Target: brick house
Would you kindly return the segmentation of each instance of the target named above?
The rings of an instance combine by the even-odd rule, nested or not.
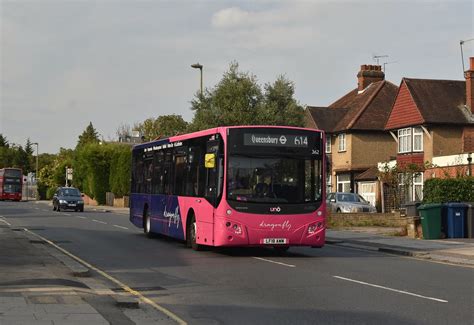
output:
[[[455,176],[468,173],[468,160],[474,150],[474,57],[470,57],[470,70],[465,72],[465,81],[451,80],[438,80],[403,78],[385,128],[392,136],[397,146],[396,163],[400,168],[412,164],[420,166],[423,172],[409,176],[413,177],[405,196],[401,201],[418,201],[423,199],[422,194],[423,184],[426,179],[433,177]]]
[[[358,86],[327,107],[318,107],[308,106],[306,110],[306,127],[324,130],[326,134],[326,151],[328,159],[328,192],[358,192],[375,205],[378,193],[377,171],[376,167],[378,162],[396,154],[396,146],[390,134],[384,130],[398,89],[398,87],[385,79],[385,75],[380,65],[362,65],[357,75],[358,81]]]

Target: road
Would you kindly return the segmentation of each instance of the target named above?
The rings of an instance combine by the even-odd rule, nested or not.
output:
[[[280,256],[271,249],[216,249],[200,252],[191,251],[181,242],[160,237],[150,239],[128,221],[128,215],[87,210],[83,212],[53,212],[49,206],[32,202],[0,202],[0,215],[14,227],[25,228],[54,242],[59,246],[135,290],[172,314],[190,324],[447,324],[474,324],[474,272],[472,268],[431,262],[380,253],[326,245],[323,249],[295,248]],[[117,292],[121,288],[103,277],[104,282]]]

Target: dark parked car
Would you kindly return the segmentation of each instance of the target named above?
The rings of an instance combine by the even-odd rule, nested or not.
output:
[[[81,192],[77,188],[71,187],[59,187],[53,197],[53,211],[57,211],[69,209],[84,212],[84,203]]]
[[[358,194],[354,193],[338,192],[333,193],[329,193],[327,199],[327,203],[328,209],[332,212],[354,213],[363,212],[376,213],[376,208],[366,201],[363,197]]]

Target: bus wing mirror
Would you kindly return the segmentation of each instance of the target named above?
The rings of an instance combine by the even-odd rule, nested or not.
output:
[[[214,153],[209,153],[205,154],[205,168],[210,168],[208,169],[215,168],[215,162],[216,158]]]

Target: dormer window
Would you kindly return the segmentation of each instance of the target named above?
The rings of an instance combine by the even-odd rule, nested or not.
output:
[[[398,153],[421,152],[423,152],[423,131],[421,127],[415,127],[411,128],[398,129]]]

